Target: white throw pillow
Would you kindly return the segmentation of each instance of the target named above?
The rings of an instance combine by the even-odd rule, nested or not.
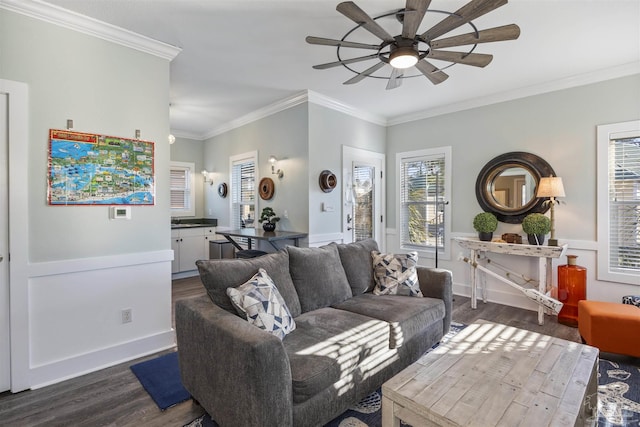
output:
[[[405,254],[384,254],[376,251],[372,251],[375,285],[373,292],[377,295],[399,295],[423,297],[419,287],[416,265],[417,267],[418,256],[417,252],[412,252]]]
[[[236,288],[231,287],[227,288],[226,292],[237,312],[252,324],[274,335],[278,336],[281,340],[296,327],[295,322],[285,302],[272,280],[264,269],[260,268],[258,272],[250,280]]]

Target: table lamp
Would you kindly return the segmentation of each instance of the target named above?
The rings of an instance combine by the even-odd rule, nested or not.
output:
[[[545,197],[549,197],[550,211],[550,238],[548,242],[548,246],[558,246],[558,242],[555,236],[555,226],[554,207],[556,203],[560,203],[555,199],[558,197],[565,197],[565,193],[563,185],[562,178],[551,176],[549,177],[542,177],[540,180],[537,191],[536,196],[540,198]]]

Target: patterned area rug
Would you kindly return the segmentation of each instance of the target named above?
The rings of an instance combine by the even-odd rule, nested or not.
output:
[[[640,367],[601,359],[599,363],[598,388],[598,427],[623,427],[640,426]],[[381,392],[378,390],[373,393],[329,423],[324,427],[381,427]],[[206,414],[183,427],[219,427],[216,423]],[[463,329],[465,325],[453,323],[450,332],[441,340],[445,342]],[[400,423],[404,427],[411,427],[407,424]]]
[[[599,363],[598,394],[598,427],[621,426],[640,426],[640,367],[601,359]]]

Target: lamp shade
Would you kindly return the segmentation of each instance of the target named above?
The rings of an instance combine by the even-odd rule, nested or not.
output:
[[[552,177],[542,177],[539,183],[536,195],[536,197],[565,197],[565,193],[561,177]]]

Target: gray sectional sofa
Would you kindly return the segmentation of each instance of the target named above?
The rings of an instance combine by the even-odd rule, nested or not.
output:
[[[375,294],[371,252],[379,250],[375,241],[367,240],[361,242],[312,248],[289,247],[282,251],[251,259],[197,261],[200,277],[209,295],[180,301],[176,305],[176,328],[180,370],[184,386],[220,426],[259,426],[263,427],[304,426],[321,426],[346,410],[417,359],[448,332],[451,318],[452,290],[452,274],[446,270],[417,267],[419,287],[423,297]],[[237,312],[225,290],[229,287],[237,287],[248,281],[261,268],[268,273],[295,322],[295,328],[282,338],[251,324]]]

